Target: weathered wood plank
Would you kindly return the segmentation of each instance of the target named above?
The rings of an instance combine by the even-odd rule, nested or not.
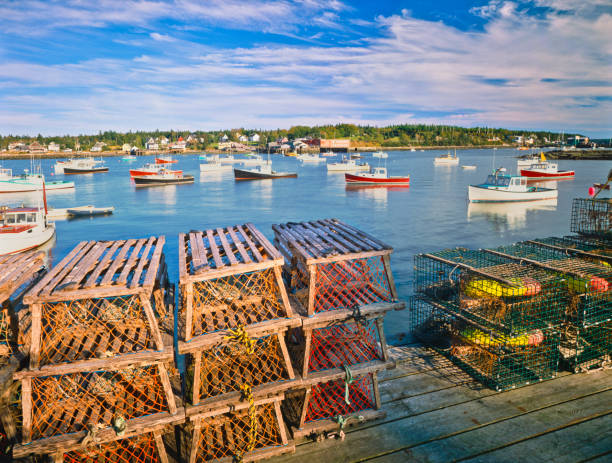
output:
[[[224,229],[218,227],[216,230],[221,242],[221,244],[226,256],[230,262],[230,265],[237,265],[238,261],[234,255],[234,253],[226,237]]]
[[[250,237],[241,225],[236,225],[236,228],[244,238],[256,261],[258,262],[262,262],[265,260],[253,242]]]
[[[122,240],[114,242],[103,258],[97,265],[86,281],[83,287],[88,288],[94,287],[98,278],[101,274],[104,269],[108,266],[112,258],[117,250],[121,245],[125,244],[125,240]]]
[[[237,249],[244,263],[251,263],[252,261],[243,245],[241,241],[234,230],[234,227],[228,227],[227,229],[233,242]]]

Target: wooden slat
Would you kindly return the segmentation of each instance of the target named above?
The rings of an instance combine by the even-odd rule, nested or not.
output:
[[[78,252],[74,254],[72,259],[65,259],[61,262],[65,262],[64,265],[59,265],[53,269],[57,268],[57,271],[52,278],[49,279],[48,284],[41,289],[38,294],[41,295],[49,295],[61,281],[83,257],[96,242],[92,241],[90,242],[85,242],[84,246],[82,246]]]
[[[231,265],[237,265],[239,262],[235,257],[232,249],[225,235],[225,231],[221,228],[217,228],[216,230],[219,237],[221,241],[221,243],[226,255],[229,260]]]
[[[241,241],[238,237],[234,230],[234,227],[228,227],[227,229],[233,242],[237,249],[244,263],[248,263],[252,262],[252,261]]]
[[[138,260],[140,251],[144,245],[147,240],[145,239],[139,239],[134,247],[131,251],[130,256],[127,261],[124,265],[118,278],[116,279],[115,284],[117,286],[125,286],[130,272]]]
[[[179,269],[179,281],[182,283],[189,273],[189,269],[187,268],[186,255],[186,250],[185,252],[187,236],[183,233],[178,234],[178,247]]]
[[[149,239],[134,273],[130,286],[132,288],[138,287],[139,285],[140,278],[145,266],[149,260],[146,258],[149,254],[150,250],[154,243],[156,238],[154,237],[149,238]]]
[[[98,278],[102,272],[110,262],[114,254],[120,246],[125,243],[124,239],[119,241],[115,241],[107,252],[103,259],[100,261],[94,270],[90,275],[83,286],[85,288],[91,288],[95,286]]]
[[[303,248],[299,241],[299,239],[294,236],[286,226],[282,225],[272,225],[273,230],[275,231],[282,241],[286,242],[288,248],[293,248],[299,253],[304,260],[310,259],[313,255]]]
[[[350,247],[352,250],[352,252],[360,252],[372,249],[370,246],[366,246],[362,241],[349,237],[344,234],[340,233],[338,229],[333,227],[321,220],[314,222],[326,232],[337,240],[342,242],[346,246]]]
[[[337,219],[332,219],[332,223],[337,227],[346,230],[350,231],[352,234],[366,242],[369,242],[383,249],[392,249],[392,247],[378,239],[367,233],[341,221]]]
[[[105,272],[105,274],[102,280],[98,286],[106,286],[112,284],[114,275],[117,270],[122,263],[127,253],[137,240],[131,239],[125,242],[121,249],[119,253],[115,258],[110,266]]]
[[[245,225],[251,233],[267,251],[273,259],[281,259],[283,258],[279,251],[275,248],[272,244],[252,223],[246,223]]]
[[[191,232],[189,234],[189,246],[191,253],[191,262],[193,273],[194,273],[200,268],[204,265],[204,260],[201,253],[201,249],[199,245],[199,241],[201,238],[201,233]]]
[[[96,242],[95,244],[81,260],[74,266],[72,270],[65,278],[61,288],[56,288],[62,290],[73,289],[79,286],[79,283],[84,279],[86,275],[96,264],[101,255],[103,254],[110,243],[108,242]]]
[[[249,248],[254,256],[256,261],[258,262],[262,262],[265,260],[247,233],[243,228],[241,225],[236,225],[236,228],[244,238]]]
[[[218,247],[212,230],[206,230],[206,234],[208,239],[209,244],[208,248],[211,252],[215,263],[215,268],[219,269],[225,266],[220,256]]]
[[[147,270],[146,276],[142,287],[149,289],[155,284],[155,282],[160,264],[164,245],[165,241],[165,236],[161,235],[162,236],[157,237],[157,241],[155,244],[155,249],[151,258],[149,266]]]

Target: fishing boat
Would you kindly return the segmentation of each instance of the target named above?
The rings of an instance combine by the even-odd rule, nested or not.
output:
[[[108,172],[109,168],[105,166],[103,160],[96,160],[92,158],[86,158],[82,159],[74,159],[63,163],[62,168],[62,173],[68,175],[78,174],[97,173]]]
[[[336,156],[336,152],[335,154],[333,151],[327,150],[329,151],[321,152],[320,155],[326,157],[331,157]]]
[[[345,173],[345,179],[347,184],[374,185],[388,185],[405,186],[409,185],[410,177],[408,176],[389,176],[385,167],[374,167],[371,172],[359,173]]]
[[[222,164],[219,159],[219,155],[209,155],[203,158],[208,162],[200,164],[200,172],[214,172],[231,171],[233,167],[229,164]]]
[[[26,170],[23,175],[13,176],[11,169],[1,169],[0,176],[0,193],[16,193],[42,191],[44,186],[47,191],[54,191],[59,190],[74,189],[75,185],[73,181],[57,181],[45,182],[45,178],[43,174],[39,173],[35,174],[31,174]]]
[[[388,158],[388,153],[383,151],[376,151],[372,153],[372,156],[375,158],[380,158],[384,159]]]
[[[261,155],[253,154],[249,154],[248,153],[247,158],[238,159],[238,163],[239,162],[243,165],[256,165],[265,164],[267,161],[263,159]]]
[[[557,179],[572,178],[576,175],[574,171],[558,170],[558,164],[548,162],[545,157],[544,153],[541,153],[539,162],[532,165],[524,169],[520,169],[520,173],[521,175],[530,179]]]
[[[366,163],[358,163],[352,159],[347,159],[344,156],[342,161],[338,163],[327,163],[327,170],[331,172],[345,172],[366,171],[370,171],[370,165]]]
[[[474,165],[462,165],[461,168],[465,170],[474,170],[478,167]]]
[[[456,149],[455,152],[454,156],[450,154],[450,152],[445,155],[442,155],[434,158],[434,164],[437,165],[458,165],[459,163],[459,159],[456,154]]]
[[[298,155],[298,153],[294,151],[292,152],[288,152],[284,154],[284,156],[289,157],[297,157]]]
[[[360,153],[350,154],[350,159],[361,159],[362,157],[362,155]]]
[[[234,174],[235,180],[251,180],[266,179],[289,178],[296,178],[298,173],[292,172],[279,172],[272,170],[272,166],[270,162],[269,164],[261,165],[257,166],[253,169],[242,169],[234,168]]]
[[[505,169],[500,168],[494,171],[486,180],[483,184],[475,185],[469,185],[468,192],[468,198],[470,202],[511,202],[534,201],[556,199],[558,195],[558,190],[554,189],[530,186],[527,185],[526,177],[505,175]]]
[[[114,207],[111,206],[107,207],[96,207],[92,205],[86,205],[73,208],[68,208],[66,211],[69,217],[84,217],[89,216],[106,215],[114,213]]]
[[[175,171],[162,170],[158,173],[151,175],[133,177],[134,182],[136,187],[157,186],[180,184],[185,184],[194,183],[194,177],[191,175],[185,175],[181,172],[179,173]]]
[[[224,156],[220,156],[218,157],[218,161],[223,164],[230,164],[239,163],[242,161],[241,160],[236,158],[231,154]]]
[[[33,208],[22,207],[16,208],[0,207],[0,255],[11,254],[28,250],[39,246],[51,240],[55,234],[55,225],[47,222],[46,213],[46,208],[37,207]]]
[[[129,173],[132,178],[139,177],[155,175],[165,170],[164,166],[159,164],[148,163],[136,169],[130,169]],[[177,174],[182,174],[182,170],[172,170],[171,172]]]
[[[525,167],[530,167],[533,165],[538,164],[541,162],[545,162],[546,160],[543,153],[539,154],[541,155],[535,154],[533,154],[517,160],[517,166],[518,168]]]
[[[316,153],[303,153],[299,155],[298,154],[297,159],[303,162],[314,163],[323,162],[327,162],[327,160],[323,157]]]
[[[172,158],[172,156],[168,155],[160,155],[155,158],[155,164],[174,164],[178,162],[178,161]]]
[[[121,158],[122,162],[123,161],[129,162],[134,161],[137,159],[137,156],[133,155],[126,155]]]

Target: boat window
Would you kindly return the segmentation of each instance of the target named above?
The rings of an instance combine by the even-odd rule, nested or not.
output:
[[[27,216],[27,222],[29,223],[36,222],[36,214],[34,213],[28,213]]]
[[[510,177],[501,176],[489,175],[486,182],[487,184],[497,186],[508,186],[510,183]]]
[[[15,224],[16,222],[16,215],[14,214],[7,214],[6,217],[6,223],[9,224]]]
[[[25,223],[26,221],[26,215],[25,213],[21,213],[17,215],[17,223]]]

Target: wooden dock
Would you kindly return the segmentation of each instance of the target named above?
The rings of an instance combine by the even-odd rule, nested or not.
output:
[[[504,392],[498,392],[481,386],[446,359],[420,344],[411,345],[391,348],[392,355],[397,361],[397,369],[380,373],[380,393],[386,417],[381,420],[345,428],[345,440],[331,438],[317,443],[310,441],[296,441],[296,453],[267,460],[273,463],[306,461],[315,462],[443,462],[453,461],[504,462],[612,462],[612,373],[611,369],[580,374],[560,373],[557,378]]]

